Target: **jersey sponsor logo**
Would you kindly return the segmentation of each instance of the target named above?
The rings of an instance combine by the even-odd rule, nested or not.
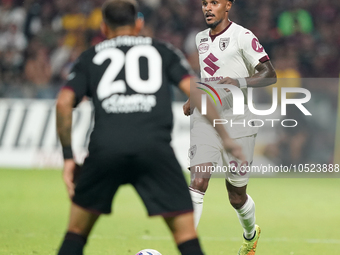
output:
[[[200,42],[201,43],[209,41],[208,40],[208,38],[202,38]]]
[[[197,151],[197,147],[198,146],[194,145],[190,147],[188,153],[188,157],[191,159],[193,159]]]
[[[217,61],[218,61],[218,57],[217,59],[211,52],[203,61],[204,63],[208,65],[208,66],[203,69],[210,75],[213,76],[220,67],[213,63]]]
[[[199,54],[203,54],[209,50],[209,44],[205,43],[201,43],[198,47]]]
[[[262,46],[257,38],[254,38],[252,41],[252,47],[255,51],[259,53],[263,52],[264,49],[263,46]]]
[[[230,38],[221,38],[219,42],[219,46],[222,52],[223,51],[228,47],[228,46],[230,42]]]
[[[218,81],[223,79],[223,77],[221,76],[217,77],[215,77],[205,78],[204,81],[207,82]]]
[[[103,109],[108,113],[121,113],[144,112],[150,112],[152,109],[156,104],[156,96],[154,95],[145,95],[141,94],[127,95],[122,95],[114,94],[108,98],[103,100],[102,105]]]

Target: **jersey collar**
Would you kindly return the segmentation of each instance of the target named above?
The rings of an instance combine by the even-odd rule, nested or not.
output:
[[[215,38],[223,33],[230,27],[233,22],[231,20],[229,24],[223,31],[220,32],[220,33],[213,35],[211,35],[211,31],[209,31],[209,35],[211,39],[212,43],[213,42]]]

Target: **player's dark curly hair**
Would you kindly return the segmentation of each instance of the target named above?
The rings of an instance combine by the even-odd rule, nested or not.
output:
[[[116,29],[117,27],[129,25],[134,25],[136,20],[138,11],[137,12],[138,6],[137,1],[133,0],[109,0],[103,4],[102,9],[102,14],[104,22],[112,29]]]

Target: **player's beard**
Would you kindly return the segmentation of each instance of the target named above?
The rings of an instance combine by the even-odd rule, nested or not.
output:
[[[224,19],[219,19],[221,20],[216,21],[213,23],[209,24],[206,22],[207,27],[213,29],[215,29],[223,20]]]

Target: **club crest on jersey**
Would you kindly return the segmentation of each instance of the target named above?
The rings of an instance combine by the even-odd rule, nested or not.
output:
[[[188,153],[188,157],[191,159],[193,159],[195,155],[197,150],[197,146],[196,145],[192,145],[194,146],[191,146]]]
[[[209,47],[209,44],[205,43],[201,43],[198,47],[199,54],[203,54],[208,51]]]
[[[222,51],[223,51],[228,47],[230,40],[230,38],[221,38],[219,42],[219,46],[221,50]]]

